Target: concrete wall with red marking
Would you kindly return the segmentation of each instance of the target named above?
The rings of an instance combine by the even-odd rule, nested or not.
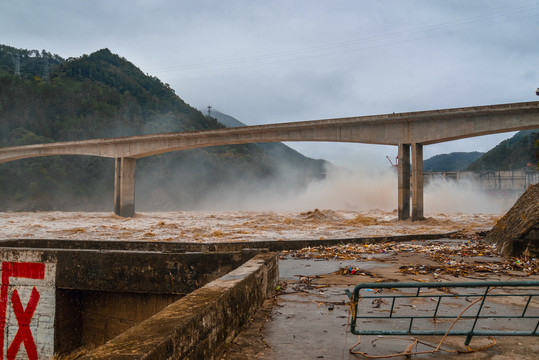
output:
[[[177,300],[239,267],[254,256],[259,251],[237,248],[233,251],[217,252],[202,248],[197,252],[184,253],[188,245],[146,242],[103,242],[31,240],[0,240],[0,359],[51,359],[55,354],[66,355],[82,346],[99,346],[157,313],[167,306],[175,304]]]
[[[43,262],[40,252],[23,250],[14,252],[4,252],[1,260],[0,277],[1,281],[0,302],[0,359],[50,359],[54,353],[54,345],[55,295],[56,264],[54,261]]]

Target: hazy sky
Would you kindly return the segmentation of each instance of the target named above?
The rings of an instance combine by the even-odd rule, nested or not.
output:
[[[323,1],[311,0],[171,1],[157,0],[1,0],[0,5],[0,43],[20,48],[46,50],[66,58],[87,54],[106,47],[168,84],[188,103],[206,112],[207,104],[249,125],[446,108],[539,100],[534,92],[539,85],[539,0],[396,0],[392,1],[358,0]],[[307,155],[350,166],[369,164],[389,165],[384,156],[396,156],[396,147],[354,144],[318,143],[294,143],[290,145]],[[425,147],[425,159],[437,153],[457,151],[487,151],[511,133],[429,146]]]

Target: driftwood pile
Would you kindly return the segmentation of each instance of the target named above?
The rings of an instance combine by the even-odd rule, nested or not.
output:
[[[525,193],[521,196],[510,210],[502,217],[485,238],[485,242],[489,244],[495,244],[501,255],[508,257],[526,257],[530,258],[539,256],[539,184],[535,184],[530,186]]]

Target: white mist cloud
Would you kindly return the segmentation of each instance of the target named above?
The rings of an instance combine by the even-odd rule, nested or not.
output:
[[[206,211],[224,211],[228,210],[255,211],[306,211],[315,209],[348,210],[366,212],[370,210],[396,211],[398,205],[397,172],[390,169],[376,169],[367,167],[353,171],[341,168],[331,169],[325,180],[313,181],[301,190],[286,189],[286,181],[282,178],[271,181],[231,183],[223,183],[217,188],[198,197],[197,202],[190,205],[191,209]],[[519,197],[515,194],[497,193],[489,193],[479,190],[479,185],[470,181],[457,181],[436,179],[424,187],[424,209],[426,217],[443,213],[472,213],[501,214],[507,211]],[[174,204],[168,204],[167,210],[175,210]]]
[[[464,180],[455,181],[442,179],[436,179],[425,187],[424,197],[425,203],[425,212],[428,217],[428,212],[433,213],[476,213],[501,214],[509,210],[518,198],[518,195],[513,193],[493,192],[489,193],[479,190],[479,184],[472,181]]]
[[[345,210],[366,211],[372,209],[378,209],[390,211],[397,207],[397,174],[390,171],[383,171],[369,169],[362,171],[346,171],[342,170],[329,174],[326,180],[311,183],[305,191],[295,197],[287,199],[280,204],[284,207],[282,210],[307,210],[317,208],[324,209]]]
[[[283,211],[305,211],[317,208],[321,209],[367,211],[377,209],[387,211],[396,211],[398,204],[397,173],[392,170],[374,170],[369,168],[362,170],[349,171],[342,169],[329,174],[325,180],[311,182],[304,191],[297,193],[285,193],[273,192],[267,188],[249,196],[241,198],[234,197],[234,204],[221,203],[218,209],[260,211],[264,210]],[[424,206],[425,216],[442,213],[466,213],[504,214],[513,205],[518,198],[517,194],[500,193],[492,192],[488,193],[480,190],[478,184],[471,181],[456,181],[440,179],[435,179],[424,188]]]

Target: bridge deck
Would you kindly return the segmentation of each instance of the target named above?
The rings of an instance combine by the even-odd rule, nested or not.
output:
[[[174,151],[212,146],[262,142],[303,141],[349,142],[394,145],[399,145],[399,219],[407,219],[410,215],[410,197],[412,193],[412,220],[423,219],[423,185],[422,166],[424,145],[482,135],[519,130],[539,128],[539,101],[518,103],[390,114],[274,124],[191,132],[146,135],[105,139],[86,140],[0,148],[0,163],[33,157],[59,155],[85,155],[115,158],[115,213],[122,216],[134,216],[135,193],[135,169],[136,159],[153,155]],[[410,184],[410,150],[412,154],[412,180]],[[411,184],[414,192],[410,192]]]

